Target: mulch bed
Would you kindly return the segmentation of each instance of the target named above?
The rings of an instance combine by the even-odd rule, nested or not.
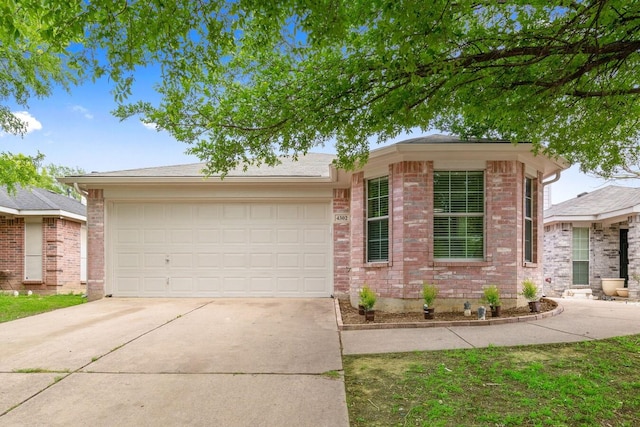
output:
[[[471,317],[466,317],[463,312],[438,312],[437,307],[434,320],[424,318],[422,311],[417,312],[399,313],[392,313],[375,310],[375,321],[366,321],[364,316],[358,314],[358,309],[352,307],[348,299],[339,299],[339,305],[342,317],[343,324],[350,325],[380,323],[429,323],[447,321],[462,321],[477,320],[477,312],[473,309]],[[542,313],[554,310],[558,306],[554,301],[543,299],[541,302],[541,308],[540,313],[531,313],[528,306],[506,309],[502,309],[500,318],[519,317]],[[486,320],[492,319],[490,311],[487,309]]]

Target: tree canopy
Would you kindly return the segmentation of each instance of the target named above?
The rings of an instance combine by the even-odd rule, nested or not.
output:
[[[209,172],[224,172],[242,163],[276,163],[278,154],[300,155],[322,144],[335,140],[339,166],[350,167],[367,157],[370,140],[382,142],[404,131],[438,129],[465,137],[483,137],[532,142],[539,151],[580,163],[583,170],[609,174],[640,159],[640,2],[621,0],[544,1],[512,2],[376,0],[281,0],[273,3],[260,0],[221,1],[163,0],[130,1],[118,0],[65,1],[9,0],[0,9],[0,100],[25,104],[30,96],[46,96],[52,84],[70,85],[83,78],[107,76],[111,80],[119,118],[137,116],[190,145],[187,150],[207,162]],[[155,66],[161,75],[155,87],[160,100],[136,100],[136,70]],[[6,109],[0,108],[0,127],[16,130]]]

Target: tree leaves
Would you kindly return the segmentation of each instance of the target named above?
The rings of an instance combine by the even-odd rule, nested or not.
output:
[[[84,76],[108,75],[113,82],[114,97],[120,105],[115,114],[122,119],[137,115],[189,145],[189,151],[207,162],[209,172],[226,172],[244,163],[276,163],[278,154],[299,155],[329,141],[336,141],[339,167],[353,167],[367,158],[369,140],[385,141],[404,131],[437,128],[467,137],[487,137],[532,142],[539,151],[580,163],[583,169],[609,174],[640,154],[638,146],[640,107],[640,4],[623,0],[591,0],[550,5],[545,1],[514,2],[434,1],[337,0],[227,1],[155,0],[131,3],[114,0],[75,2],[25,0],[5,3],[0,34],[0,55],[8,66],[0,69],[0,99],[25,103],[30,96],[48,94],[52,84],[71,84]],[[135,94],[135,72],[146,67],[157,67],[161,78],[156,87],[160,102],[138,101],[127,104]]]

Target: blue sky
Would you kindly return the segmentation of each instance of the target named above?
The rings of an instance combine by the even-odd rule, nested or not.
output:
[[[30,131],[23,137],[8,135],[0,135],[0,151],[33,155],[39,151],[45,155],[45,163],[82,168],[87,171],[107,171],[199,162],[196,157],[184,155],[187,145],[175,140],[165,132],[158,132],[134,118],[121,122],[109,113],[116,107],[107,84],[105,81],[73,88],[70,94],[58,89],[50,98],[32,100],[27,108],[16,106],[13,111],[30,122]],[[562,178],[552,186],[552,200],[554,204],[574,197],[579,193],[592,191],[608,184],[605,180],[583,175],[575,166],[562,174]],[[616,185],[640,186],[640,179],[614,182]],[[333,146],[315,148],[311,151],[334,153]],[[154,96],[144,88],[140,88],[142,96]],[[404,139],[408,135],[401,135],[395,141]],[[416,137],[416,133],[407,137]]]

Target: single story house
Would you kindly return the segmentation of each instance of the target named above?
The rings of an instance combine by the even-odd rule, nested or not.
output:
[[[589,193],[582,193],[577,197],[556,205],[544,211],[544,259],[545,293],[550,296],[559,296],[569,289],[587,287],[591,289],[593,295],[602,296],[602,280],[609,278],[623,278],[630,298],[638,298],[640,293],[640,189],[618,186],[608,186]]]
[[[532,154],[531,144],[481,140],[465,141],[450,136],[434,135],[401,142],[371,151],[367,164],[354,172],[335,169],[332,154],[308,154],[295,162],[285,158],[277,167],[254,167],[230,172],[223,180],[216,176],[202,179],[202,164],[171,166],[64,177],[61,181],[76,186],[87,193],[89,230],[88,291],[90,300],[106,295],[136,297],[325,297],[348,294],[354,300],[365,283],[379,295],[377,308],[398,311],[420,307],[423,281],[436,284],[441,291],[436,305],[462,308],[464,300],[478,301],[486,285],[497,284],[506,306],[524,302],[519,296],[521,280],[529,278],[542,282],[542,222],[543,180],[568,167],[563,161]]]
[[[14,193],[8,193],[5,187],[0,187],[0,290],[32,290],[39,293],[86,292],[86,206],[74,199],[40,188],[27,189],[18,187]]]

